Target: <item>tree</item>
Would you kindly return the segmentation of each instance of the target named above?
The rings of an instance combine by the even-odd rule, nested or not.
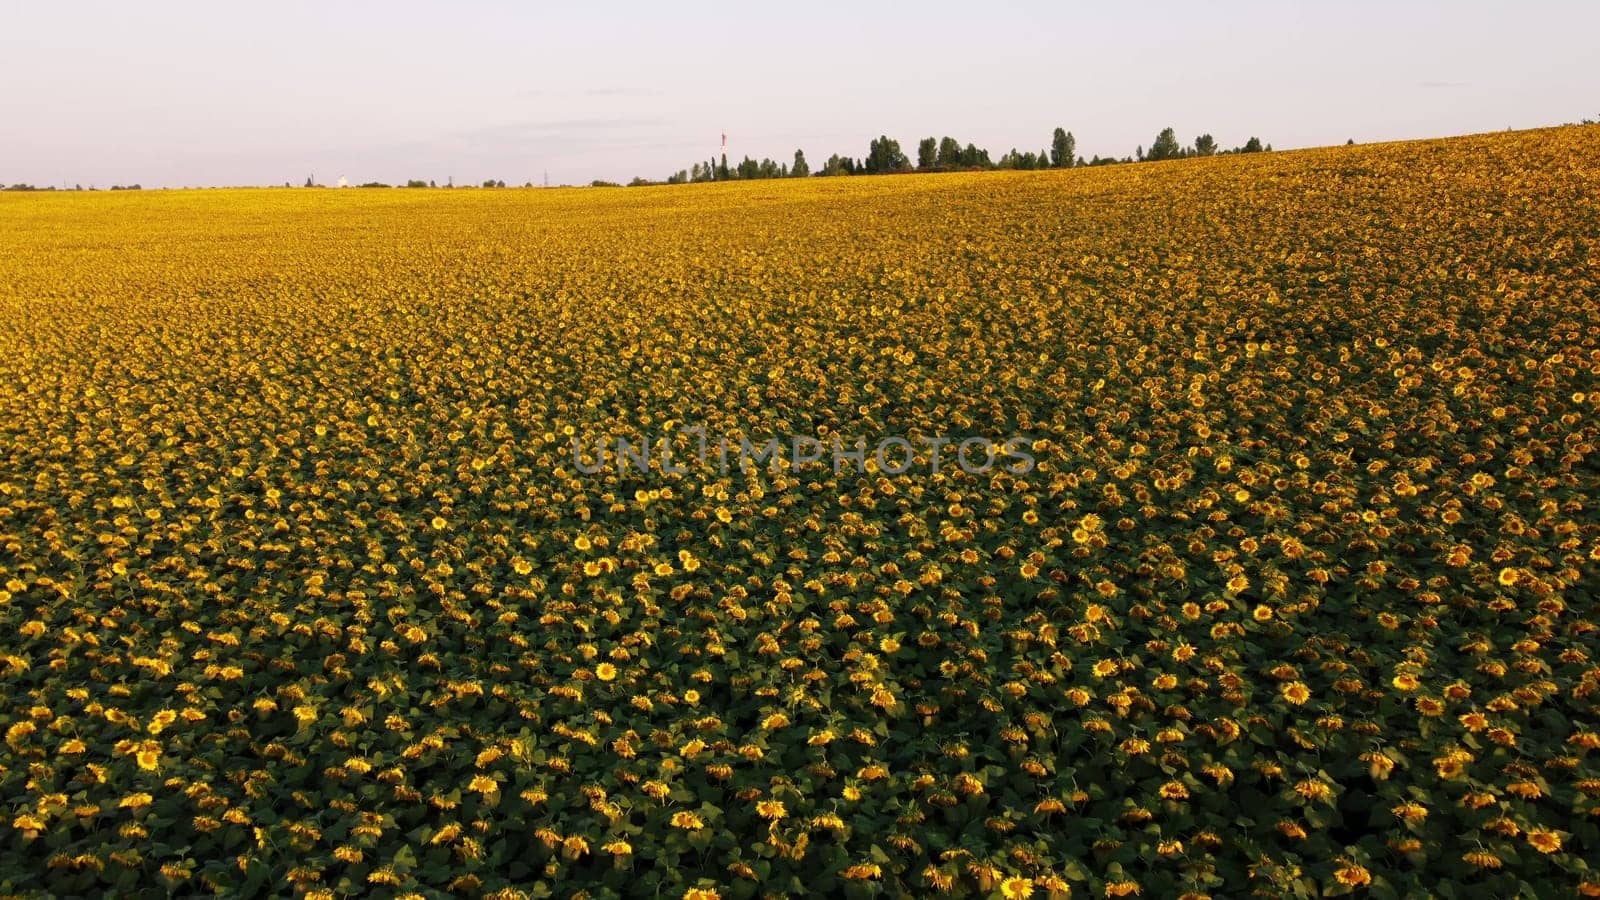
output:
[[[1042,151],[1038,154],[1031,152],[1022,152],[1014,148],[1010,152],[1004,155],[996,167],[1003,169],[1031,170],[1048,168],[1050,164],[1050,158],[1047,151]]]
[[[798,149],[795,151],[793,164],[790,170],[791,177],[807,177],[810,173],[809,166],[805,158],[802,150]]]
[[[901,150],[898,142],[885,136],[871,142],[865,168],[868,174],[880,174],[903,171],[910,168],[910,161]]]
[[[933,137],[927,137],[919,142],[918,149],[917,170],[927,170],[932,168],[937,164],[938,144],[937,139]]]
[[[1259,138],[1252,136],[1238,152],[1245,153],[1249,153],[1262,152],[1263,148]]]
[[[1175,159],[1180,157],[1182,153],[1173,128],[1167,127],[1160,132],[1145,157],[1146,161],[1157,161]]]
[[[1213,136],[1208,133],[1201,135],[1195,139],[1194,145],[1195,155],[1202,157],[1207,157],[1215,154],[1217,150],[1217,145]]]
[[[823,176],[831,176],[854,175],[858,171],[855,161],[848,157],[842,157],[833,153],[825,163],[821,171],[816,174]]]
[[[1074,163],[1076,154],[1075,147],[1075,137],[1071,134],[1058,126],[1054,131],[1050,153],[1050,163],[1052,167],[1058,168],[1071,167]]]
[[[954,168],[961,164],[962,147],[954,138],[947,136],[940,141],[936,158],[937,165],[942,168]]]

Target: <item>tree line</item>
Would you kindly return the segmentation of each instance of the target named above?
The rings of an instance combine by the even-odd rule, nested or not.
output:
[[[1062,127],[1055,128],[1049,146],[1036,152],[1013,148],[995,161],[987,150],[948,136],[923,138],[917,143],[915,163],[904,153],[899,142],[884,135],[870,141],[866,156],[859,158],[834,154],[813,171],[802,150],[796,149],[792,163],[746,157],[732,166],[726,156],[698,162],[667,177],[664,182],[635,177],[627,186],[803,177],[997,170],[1033,170],[1147,162],[1227,154],[1271,151],[1273,147],[1252,136],[1243,146],[1222,150],[1210,133],[1197,136],[1189,145],[1181,145],[1172,127],[1161,130],[1147,151],[1141,144],[1132,156],[1084,158],[1076,153],[1076,136]],[[52,191],[55,186],[0,185],[4,191]],[[411,179],[403,185],[408,188],[437,188],[433,180]],[[482,182],[482,188],[506,188],[506,181],[492,179]],[[390,184],[374,181],[355,185],[362,188],[390,188]],[[592,187],[620,187],[616,182],[595,180]],[[139,190],[141,185],[112,185],[111,190]],[[312,176],[307,178],[304,187],[320,187]],[[453,179],[448,179],[446,187],[454,187]],[[522,187],[534,187],[530,181]]]
[[[55,191],[59,189],[53,185],[45,186],[37,186],[26,183],[18,183],[9,185],[0,184],[0,191],[17,192]],[[113,191],[132,190],[142,190],[141,185],[137,184],[130,185],[113,185],[107,189]],[[60,188],[60,190],[71,191],[95,191],[100,190],[92,185],[87,189],[80,184],[70,188]]]
[[[629,186],[817,176],[835,176],[1013,169],[1030,170],[1147,162],[1227,154],[1271,151],[1272,147],[1253,136],[1242,146],[1223,150],[1211,134],[1198,135],[1189,145],[1181,145],[1174,129],[1168,126],[1159,132],[1148,151],[1141,144],[1132,155],[1119,158],[1094,156],[1091,160],[1077,155],[1075,135],[1059,126],[1053,132],[1049,146],[1036,152],[1013,148],[995,161],[987,150],[949,136],[924,138],[917,143],[915,163],[906,155],[898,141],[884,135],[870,141],[866,157],[832,155],[813,172],[802,150],[796,150],[792,164],[747,157],[732,166],[726,156],[695,163],[668,176],[664,182],[635,177]]]

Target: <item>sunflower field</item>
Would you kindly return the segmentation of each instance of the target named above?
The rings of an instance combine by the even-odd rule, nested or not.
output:
[[[616,190],[236,190],[0,195],[0,895],[49,896],[867,897],[1600,896],[1600,128],[1575,128],[1064,171],[787,180]],[[575,438],[648,435],[681,426],[720,436],[1025,436],[1037,465],[1027,472],[835,467],[585,471],[574,464]]]

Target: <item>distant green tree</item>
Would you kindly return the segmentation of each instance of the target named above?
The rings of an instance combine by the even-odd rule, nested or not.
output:
[[[1159,161],[1180,158],[1182,151],[1173,128],[1169,127],[1161,131],[1145,157],[1146,161]]]
[[[855,174],[856,165],[850,157],[841,157],[834,153],[828,158],[818,175],[823,176],[842,176]]]
[[[1217,152],[1217,145],[1213,136],[1208,133],[1201,135],[1195,139],[1194,145],[1195,155],[1202,157],[1207,157],[1213,155]]]
[[[1072,134],[1057,126],[1054,132],[1050,152],[1050,165],[1056,168],[1071,167],[1076,157],[1075,138]]]
[[[937,166],[943,168],[953,168],[961,165],[962,147],[953,137],[945,136],[939,143],[936,159]]]
[[[802,150],[796,149],[794,156],[794,160],[790,170],[791,177],[807,177],[810,173],[810,169]]]
[[[1031,170],[1048,168],[1050,164],[1048,151],[1042,151],[1037,154],[1030,152],[1023,152],[1013,148],[1010,152],[1003,156],[997,165],[997,168],[1006,169]]]
[[[898,142],[885,136],[871,142],[865,166],[867,174],[882,174],[903,171],[910,168],[910,161],[901,150]]]
[[[922,170],[928,170],[937,165],[938,143],[935,137],[926,137],[919,142],[918,149],[917,169]]]
[[[1244,153],[1251,153],[1262,152],[1263,148],[1262,143],[1257,137],[1252,136],[1237,152]]]

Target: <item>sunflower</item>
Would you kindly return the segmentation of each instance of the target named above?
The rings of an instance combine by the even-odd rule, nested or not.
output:
[[[1559,833],[1545,829],[1532,829],[1527,832],[1526,837],[1528,844],[1542,854],[1552,854],[1561,850],[1563,846],[1562,838]]]
[[[1005,900],[1022,900],[1031,896],[1034,892],[1034,883],[1031,879],[1013,876],[1005,879],[1000,883],[1000,891]]]
[[[1297,783],[1294,789],[1297,794],[1309,800],[1322,800],[1332,795],[1333,791],[1326,783],[1318,780],[1308,779]]]
[[[1348,887],[1363,887],[1372,884],[1372,876],[1366,868],[1353,862],[1348,862],[1335,871],[1335,878],[1339,884]]]
[[[1415,802],[1408,801],[1392,808],[1392,813],[1403,820],[1417,822],[1426,819],[1428,815],[1427,808]]]
[[[670,819],[670,824],[674,827],[690,830],[697,830],[705,827],[705,822],[701,817],[694,813],[686,811],[680,811],[673,814]]]
[[[135,759],[139,768],[148,771],[153,771],[159,768],[162,753],[159,749],[147,748],[141,748],[135,752]]]
[[[1498,869],[1503,866],[1503,861],[1494,854],[1484,850],[1466,852],[1462,857],[1463,861],[1476,868],[1489,870]]]

